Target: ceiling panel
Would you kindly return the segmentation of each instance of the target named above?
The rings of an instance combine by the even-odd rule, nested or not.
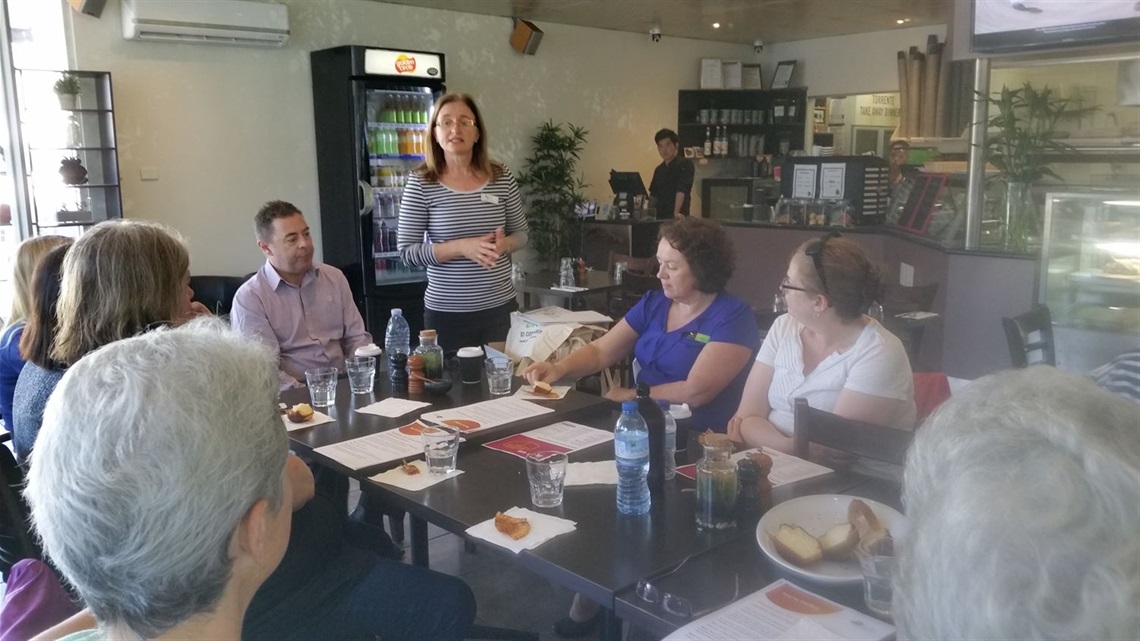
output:
[[[880,31],[898,27],[912,27],[945,24],[948,20],[948,0],[381,0],[390,3],[507,17],[519,17],[539,23],[546,22],[648,34],[650,27],[658,26],[665,37],[682,37],[747,44],[759,39],[771,43]],[[713,22],[720,23],[720,28],[713,28]]]

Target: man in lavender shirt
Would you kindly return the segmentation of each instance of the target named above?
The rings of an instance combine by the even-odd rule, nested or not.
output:
[[[305,370],[332,365],[343,372],[345,358],[352,355],[357,348],[373,341],[354,302],[346,277],[337,268],[312,261],[314,249],[309,227],[300,211],[292,203],[276,200],[265,204],[255,216],[257,244],[267,258],[266,263],[236,293],[231,314],[231,324],[240,333],[261,339],[278,352],[280,386],[281,390],[305,385]]]

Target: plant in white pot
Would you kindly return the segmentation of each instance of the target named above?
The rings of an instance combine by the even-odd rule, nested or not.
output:
[[[63,72],[54,84],[53,88],[59,100],[60,108],[67,110],[76,109],[81,91],[80,81],[76,74],[69,72]]]

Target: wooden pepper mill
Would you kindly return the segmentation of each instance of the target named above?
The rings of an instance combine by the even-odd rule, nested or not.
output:
[[[584,258],[579,258],[577,267],[578,287],[587,287],[587,266]]]
[[[423,356],[419,354],[411,354],[407,360],[409,372],[408,388],[409,394],[422,394],[424,391],[424,370],[425,362]]]

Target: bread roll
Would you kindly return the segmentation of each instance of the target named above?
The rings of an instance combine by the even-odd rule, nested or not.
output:
[[[525,518],[514,517],[497,511],[494,521],[495,528],[515,540],[519,540],[529,534],[531,527],[528,520]]]
[[[849,523],[843,523],[833,527],[819,539],[823,557],[832,560],[845,560],[849,558],[854,547],[859,540],[858,534],[854,526]]]
[[[314,411],[310,405],[306,403],[302,403],[295,405],[286,412],[286,416],[291,422],[298,423],[302,423],[311,419],[314,415]]]
[[[859,499],[854,499],[849,503],[848,514],[848,520],[850,524],[854,526],[860,540],[872,538],[876,533],[885,529],[877,517],[868,505]]]
[[[805,566],[823,559],[822,548],[818,540],[801,527],[782,524],[773,540],[776,549],[783,558],[798,566]]]

